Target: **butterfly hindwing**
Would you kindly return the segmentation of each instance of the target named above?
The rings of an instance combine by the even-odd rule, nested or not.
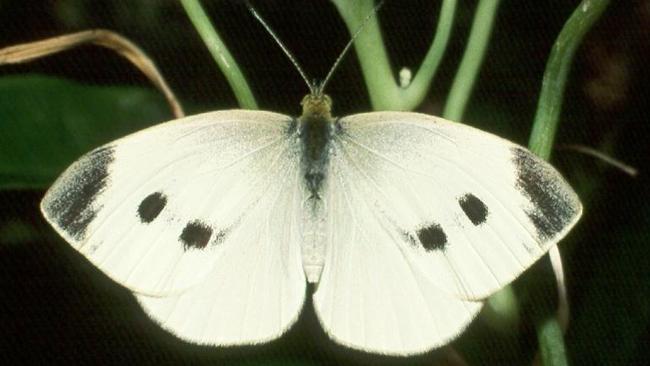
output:
[[[244,218],[268,193],[270,188],[298,169],[299,156],[295,139],[287,138],[296,123],[289,117],[271,112],[237,111],[219,111],[172,121],[133,134],[96,149],[82,157],[64,172],[48,191],[40,206],[45,217],[64,238],[111,278],[134,291],[155,297],[178,294],[202,282],[232,242],[231,237]]]
[[[435,347],[443,345],[458,335],[470,322],[481,308],[481,302],[465,301],[443,291],[414,267],[396,242],[402,239],[399,232],[392,230],[392,225],[374,207],[374,197],[366,193],[345,157],[336,152],[331,158],[326,200],[328,208],[326,231],[327,235],[327,248],[324,268],[313,299],[316,313],[327,334],[339,343],[368,352],[397,355],[407,355],[425,352]]]
[[[352,198],[353,205],[363,197],[372,212],[384,223],[383,227],[403,257],[417,273],[448,293],[467,300],[479,300],[485,298],[513,280],[566,234],[579,218],[582,208],[577,196],[556,170],[527,150],[508,141],[468,126],[417,113],[379,112],[341,118],[338,122],[338,132],[332,142],[333,151],[338,157],[332,160],[332,168],[354,186],[356,193]]]

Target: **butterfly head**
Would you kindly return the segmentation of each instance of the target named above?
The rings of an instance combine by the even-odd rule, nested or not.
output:
[[[367,15],[337,58],[324,79],[319,83],[315,81],[311,82],[307,75],[292,54],[262,17],[259,15],[250,2],[246,1],[246,5],[251,13],[272,37],[281,49],[293,64],[300,75],[303,79],[310,90],[310,94],[304,97],[301,103],[303,110],[301,119],[320,118],[327,121],[331,121],[331,106],[332,102],[330,97],[323,93],[324,89],[331,77],[358,36],[369,21],[378,11],[383,4],[384,0],[380,0],[374,8]]]
[[[332,100],[328,95],[321,93],[310,93],[303,98],[301,102],[302,108],[302,117],[312,117],[323,118],[329,120],[332,118],[331,113]]]

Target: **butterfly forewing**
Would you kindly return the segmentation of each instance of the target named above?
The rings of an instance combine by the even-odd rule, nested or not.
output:
[[[276,185],[295,169],[299,160],[295,139],[289,138],[294,121],[290,117],[268,112],[238,111],[223,111],[199,115],[162,124],[123,138],[90,152],[68,168],[48,191],[41,205],[44,215],[60,234],[111,278],[137,292],[157,296],[179,293],[201,282],[232,241],[230,237],[248,212],[252,211],[272,185]]]
[[[477,300],[485,298],[510,282],[542,255],[574,225],[581,213],[581,206],[577,196],[557,171],[525,149],[508,141],[464,125],[421,114],[381,112],[340,118],[338,132],[331,143],[338,158],[332,160],[332,168],[357,188],[351,202],[367,201],[368,211],[383,221],[382,228],[392,239],[393,246],[399,248],[400,258],[406,260],[415,271],[440,288],[462,299]]]

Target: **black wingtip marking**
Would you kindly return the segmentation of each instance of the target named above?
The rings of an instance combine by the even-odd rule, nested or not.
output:
[[[184,250],[195,249],[202,249],[206,247],[213,233],[213,229],[209,226],[201,221],[196,220],[187,223],[182,232],[179,238],[182,241]]]
[[[487,217],[488,213],[488,209],[484,202],[482,201],[472,193],[467,193],[458,200],[458,202],[461,208],[470,221],[476,226],[480,225],[486,222]]]
[[[84,240],[88,225],[95,219],[98,208],[94,203],[97,197],[106,187],[109,175],[109,167],[114,160],[114,149],[110,146],[104,146],[92,151],[73,164],[62,176],[52,192],[47,193],[52,196],[45,208],[61,229],[77,240]]]
[[[150,223],[155,220],[167,204],[167,197],[160,192],[154,192],[143,199],[139,206],[137,211],[140,218],[143,223]]]
[[[558,175],[550,166],[530,152],[520,147],[516,147],[512,149],[514,163],[517,170],[517,188],[534,204],[534,208],[527,211],[526,213],[537,230],[539,236],[545,240],[549,240],[564,229],[578,213],[579,205],[564,187],[561,180],[555,179]]]
[[[423,247],[426,251],[441,250],[445,248],[447,243],[447,237],[441,226],[435,223],[432,223],[425,227],[418,230],[417,235]]]

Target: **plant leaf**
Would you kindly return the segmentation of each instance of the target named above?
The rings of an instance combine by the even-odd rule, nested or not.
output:
[[[172,118],[163,97],[153,90],[126,86],[89,86],[65,79],[36,75],[0,77],[0,189],[45,188],[73,161],[86,152],[109,141],[164,120]]]

